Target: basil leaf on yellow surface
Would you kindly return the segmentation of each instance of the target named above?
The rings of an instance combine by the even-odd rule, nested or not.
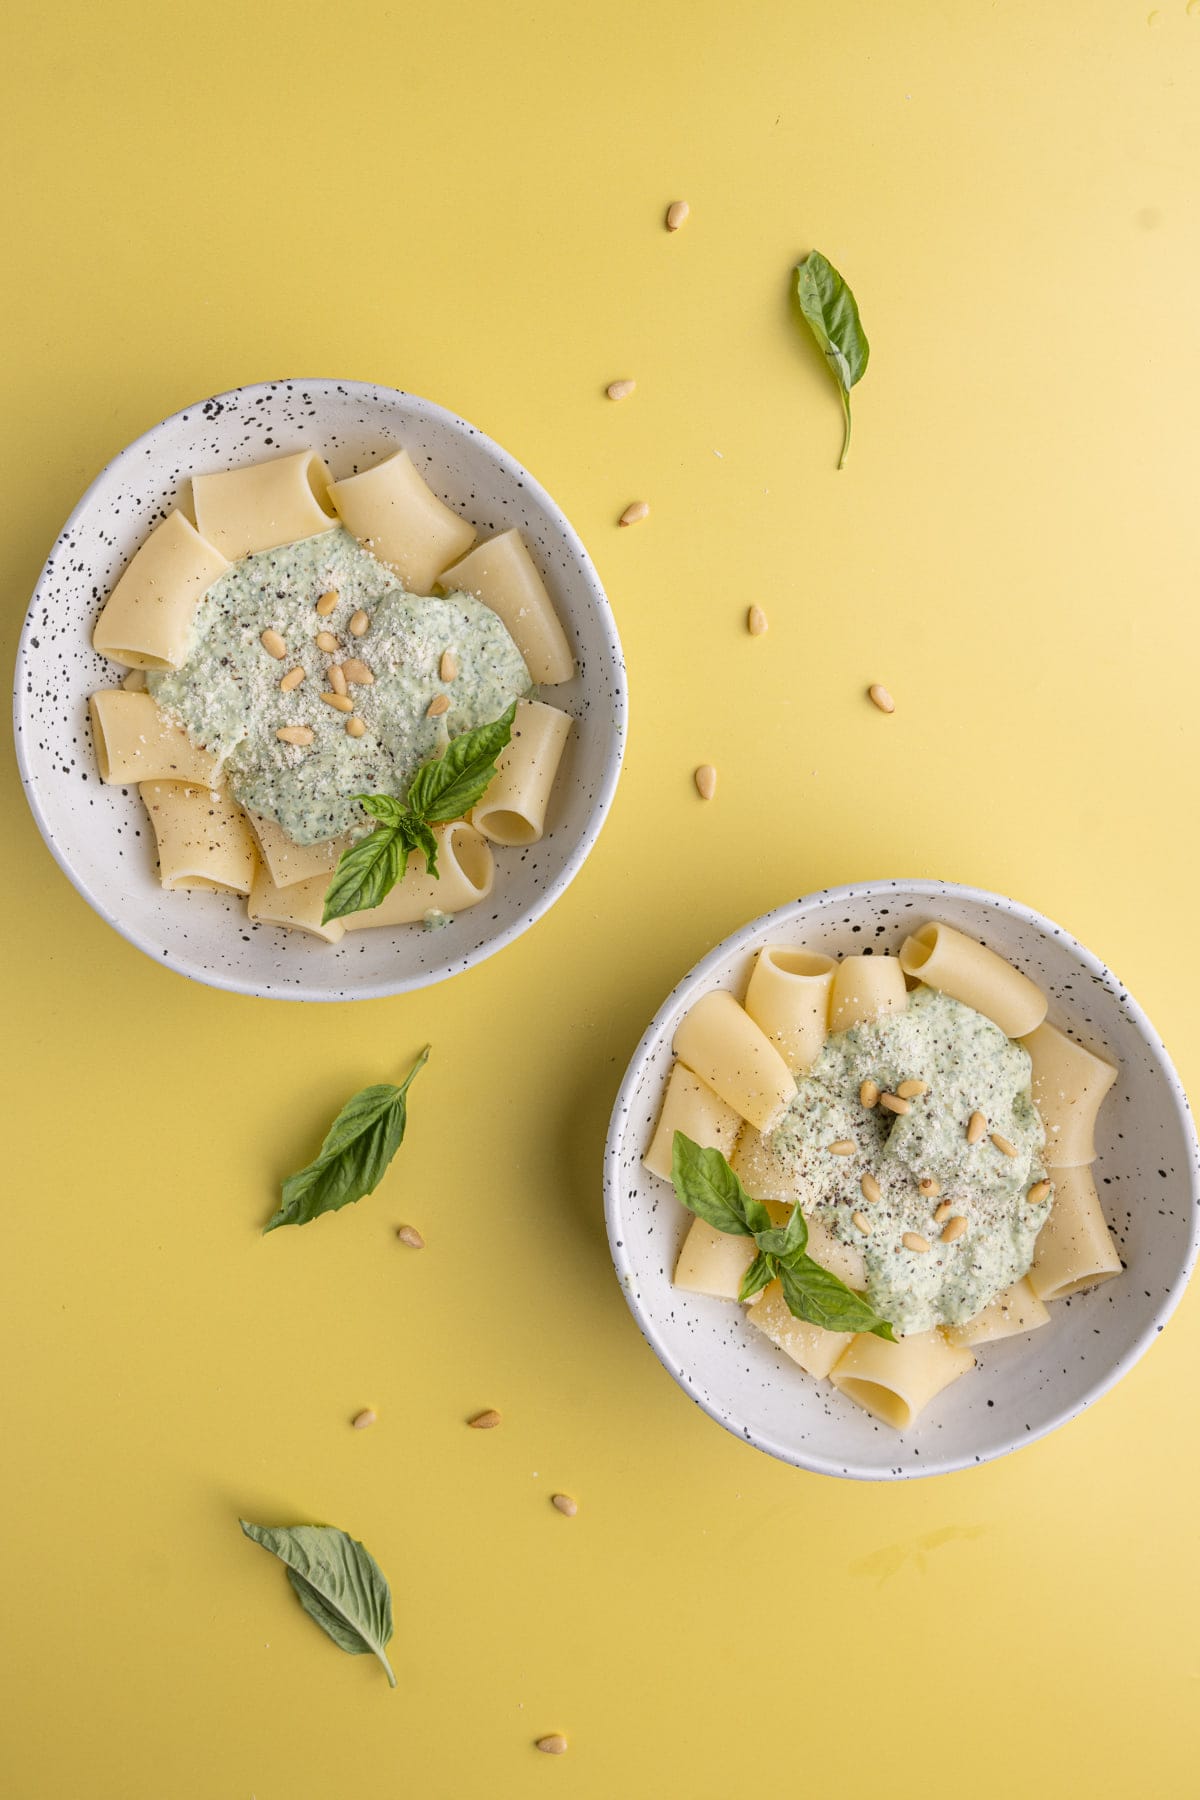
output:
[[[393,1633],[390,1589],[386,1578],[364,1546],[337,1528],[325,1526],[263,1527],[240,1519],[244,1535],[274,1554],[286,1566],[288,1578],[304,1610],[343,1651],[354,1655],[373,1654],[380,1660],[392,1688],[398,1684],[384,1651]]]
[[[406,1134],[408,1088],[430,1055],[426,1045],[401,1085],[379,1084],[362,1089],[346,1103],[336,1117],[314,1162],[283,1181],[281,1206],[264,1227],[265,1233],[284,1225],[302,1225],[374,1192]]]
[[[803,317],[824,355],[838,385],[844,416],[844,438],[838,468],[843,468],[849,453],[851,433],[850,389],[862,378],[869,360],[869,346],[853,294],[841,275],[821,253],[814,250],[795,268],[795,293]]]

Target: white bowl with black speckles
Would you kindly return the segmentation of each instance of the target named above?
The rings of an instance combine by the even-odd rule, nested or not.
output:
[[[611,609],[585,548],[559,507],[515,459],[471,425],[429,401],[373,384],[326,380],[257,383],[198,403],[157,425],[119,454],[88,489],[62,530],[36,588],[17,655],[14,714],[18,759],[31,810],[53,855],[84,898],[122,935],[165,966],[207,984],[246,994],[313,1001],[377,998],[435,983],[490,956],[528,929],[567,888],[597,838],[616,787],[626,735],[627,701],[623,657]],[[239,899],[199,891],[164,892],[157,881],[152,840],[136,791],[100,784],[86,718],[87,694],[119,679],[121,671],[91,649],[93,621],[124,564],[194,475],[312,446],[339,479],[405,446],[437,494],[474,523],[482,537],[517,525],[538,562],[578,659],[576,677],[552,691],[552,699],[576,720],[556,785],[544,839],[524,849],[496,849],[496,883],[491,898],[435,932],[415,927],[351,933],[336,947],[272,926],[251,924]]]
[[[633,1056],[614,1108],[605,1155],[606,1214],[614,1263],[631,1310],[651,1348],[688,1395],[729,1431],[784,1461],[820,1473],[879,1481],[949,1472],[1002,1456],[1069,1421],[1109,1389],[1153,1343],[1181,1296],[1196,1257],[1200,1170],[1195,1129],[1180,1081],[1152,1025],[1116,977],[1062,928],[1013,900],[949,883],[905,879],[818,892],[782,906],[730,936],[684,977],[659,1010]],[[1110,1281],[1051,1306],[1051,1323],[1029,1335],[979,1347],[977,1368],[933,1401],[912,1431],[898,1435],[823,1382],[813,1381],[748,1324],[737,1304],[674,1289],[670,1277],[690,1220],[668,1184],[649,1174],[640,1164],[659,1112],[676,1026],[695,998],[716,987],[742,996],[755,952],[771,941],[837,954],[896,951],[915,923],[941,920],[988,944],[1039,983],[1050,997],[1049,1020],[1120,1066],[1118,1081],[1101,1109],[1095,1179],[1126,1268]]]

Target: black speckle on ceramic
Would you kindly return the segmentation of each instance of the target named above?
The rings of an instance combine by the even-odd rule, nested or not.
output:
[[[824,1474],[884,1481],[943,1473],[997,1458],[1070,1420],[1109,1389],[1153,1343],[1180,1298],[1196,1257],[1200,1170],[1195,1129],[1178,1077],[1156,1032],[1118,978],[1062,929],[1014,900],[938,881],[882,881],[817,893],[786,904],[726,939],[680,982],[651,1023],[630,1063],[611,1119],[605,1161],[606,1214],[613,1259],[626,1299],[648,1343],[691,1398],[736,1436],[788,1462]],[[741,999],[756,952],[768,943],[800,946],[838,956],[859,951],[867,935],[878,954],[897,952],[904,937],[925,920],[944,921],[1007,957],[1048,993],[1050,1021],[1119,1066],[1118,1081],[1101,1109],[1093,1174],[1125,1267],[1123,1275],[1051,1306],[1051,1323],[1031,1334],[979,1347],[977,1368],[933,1401],[913,1431],[898,1435],[830,1387],[809,1377],[744,1321],[740,1306],[674,1289],[669,1278],[690,1221],[668,1184],[649,1174],[640,1163],[659,1113],[675,1030],[691,1003],[705,991],[725,987]]]
[[[437,982],[493,954],[533,924],[573,880],[600,831],[619,776],[627,725],[626,676],[615,623],[598,576],[578,536],[545,490],[510,456],[471,425],[425,399],[367,383],[293,380],[258,384],[197,403],[152,429],[113,460],[80,501],[51,552],[29,610],[18,655],[14,709],[19,764],[33,814],[56,860],[90,904],[131,942],[169,967],[210,985],[275,998],[339,1001],[383,996]],[[575,650],[578,672],[572,682],[542,691],[576,721],[556,783],[547,829],[535,858],[497,847],[495,889],[490,901],[431,933],[415,926],[350,934],[336,947],[269,925],[248,925],[243,902],[209,893],[164,893],[158,882],[137,793],[99,783],[87,720],[86,697],[98,687],[118,684],[123,671],[91,650],[91,633],[100,607],[132,553],[175,503],[187,504],[190,476],[312,446],[339,479],[405,447],[440,497],[471,520],[484,538],[513,525],[521,529]]]

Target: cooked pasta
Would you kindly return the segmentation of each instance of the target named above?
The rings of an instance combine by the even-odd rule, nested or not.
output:
[[[89,713],[101,781],[111,785],[130,786],[153,780],[174,780],[214,786],[220,781],[216,761],[210,753],[194,745],[184,731],[166,721],[149,693],[119,689],[100,690],[89,697]]]
[[[340,857],[351,841],[347,834],[308,845],[297,845],[275,821],[258,814],[248,812],[247,816],[272,883],[279,889],[323,875],[327,882],[331,878]]]
[[[1033,1288],[1029,1278],[1023,1278],[1005,1291],[972,1319],[961,1325],[946,1327],[945,1334],[950,1343],[965,1348],[1029,1332],[1050,1322],[1050,1314]]]
[[[470,822],[488,839],[503,846],[524,846],[541,840],[551,791],[573,721],[569,715],[543,702],[518,700],[511,738],[497,761],[497,771],[482,801],[471,811]]]
[[[687,1290],[729,1300],[737,1300],[741,1282],[756,1252],[753,1240],[720,1232],[700,1218],[694,1218],[677,1259],[673,1285]],[[776,1225],[785,1225],[790,1209],[786,1207],[768,1208]]]
[[[1039,1235],[1029,1279],[1030,1286],[1043,1302],[1058,1300],[1094,1284],[1112,1278],[1122,1271],[1122,1263],[1106,1222],[1090,1168],[1081,1166],[1054,1170],[1054,1199],[1048,1220]]]
[[[446,592],[462,591],[474,595],[498,613],[518,647],[535,682],[551,686],[570,680],[576,669],[571,647],[543,582],[519,531],[511,528],[477,547],[449,568],[442,565],[437,584]]]
[[[846,1349],[846,1334],[828,1330],[795,1317],[788,1308],[779,1281],[773,1281],[756,1296],[747,1309],[747,1322],[768,1337],[772,1343],[811,1376],[820,1379],[827,1378]]]
[[[201,537],[231,563],[256,552],[272,549],[329,530],[338,522],[330,500],[329,478],[323,462],[312,449],[239,468],[193,476],[192,491],[197,530]]]
[[[321,923],[328,881],[324,874],[280,888],[273,883],[264,865],[259,862],[248,903],[249,918],[256,923],[273,925],[315,936],[327,944],[337,944],[344,937],[345,925],[341,919]]]
[[[831,991],[837,966],[833,958],[817,953],[775,945],[763,948],[758,954],[749,981],[744,1004],[747,1012],[778,1050],[793,1075],[810,1067],[816,1061],[827,1035]]]
[[[435,495],[416,469],[407,451],[401,450],[374,466],[330,485],[329,497],[345,527],[381,560],[395,569],[410,592],[429,595],[438,574],[465,552],[477,536],[474,527]]]
[[[151,532],[127,566],[98,618],[93,635],[93,647],[101,654],[138,669],[180,668],[186,656],[193,618],[206,590],[229,566],[227,559],[201,537],[182,512],[175,510]]]
[[[1053,1170],[1089,1165],[1096,1158],[1095,1127],[1100,1105],[1116,1079],[1116,1068],[1046,1022],[1021,1040],[1033,1061],[1033,1097],[1046,1131],[1046,1165]]]
[[[157,844],[161,885],[168,890],[199,888],[249,895],[257,864],[253,837],[242,809],[231,798],[226,790],[176,781],[140,783],[139,792],[148,813]]]
[[[844,957],[835,967],[830,1004],[829,1030],[841,1032],[887,1013],[903,1011],[907,1004],[907,989],[900,963],[893,957],[853,955]]]
[[[899,961],[904,973],[943,991],[994,1021],[1010,1038],[1023,1038],[1044,1020],[1048,1004],[1042,990],[997,953],[944,924],[931,921],[907,939],[900,950]]]
[[[718,1149],[728,1155],[741,1124],[741,1116],[681,1062],[675,1062],[670,1073],[657,1128],[643,1160],[647,1169],[667,1181],[671,1178],[674,1135],[678,1129],[703,1147]]]
[[[778,1052],[737,1001],[728,992],[720,991],[705,995],[694,1004],[676,1030],[673,1047],[677,1056],[745,1119],[760,1129],[767,1130],[783,1113],[795,1092],[795,1082]]]
[[[934,1330],[889,1342],[874,1335],[856,1335],[831,1370],[831,1383],[850,1399],[897,1430],[908,1430],[931,1400],[955,1380],[975,1367],[975,1359],[968,1349],[949,1343],[941,1331]]]

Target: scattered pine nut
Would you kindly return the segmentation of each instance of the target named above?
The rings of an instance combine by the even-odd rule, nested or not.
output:
[[[766,615],[761,606],[754,604],[749,609],[747,615],[747,629],[750,635],[756,637],[766,634],[769,628],[769,622]]]
[[[936,1197],[941,1191],[940,1181],[932,1177],[919,1179],[918,1190],[924,1197]]]
[[[684,200],[673,201],[668,207],[665,216],[666,229],[670,232],[675,232],[684,224],[689,216],[690,210],[688,203]]]
[[[696,788],[701,798],[705,800],[711,800],[715,795],[717,780],[717,772],[712,765],[705,764],[698,767],[694,773],[694,780]]]
[[[1007,1157],[1016,1158],[1018,1154],[1016,1147],[1005,1137],[999,1133],[993,1131],[990,1135],[990,1140],[994,1147]]]
[[[938,1205],[933,1214],[933,1220],[935,1224],[942,1224],[953,1214],[953,1201],[945,1200]]]
[[[340,598],[338,590],[329,590],[320,596],[316,604],[316,612],[323,617],[329,617],[337,607]]]
[[[631,378],[623,378],[610,383],[606,390],[607,397],[613,401],[620,401],[630,396],[636,388],[636,381]]]
[[[282,691],[291,692],[305,681],[305,670],[301,667],[295,666],[281,679],[280,686]]]
[[[321,701],[336,710],[343,713],[352,713],[354,709],[354,702],[346,695],[334,692],[327,692],[320,695]]]
[[[895,702],[889,691],[881,684],[875,683],[868,690],[869,698],[879,710],[887,714],[895,713]]]
[[[363,610],[359,609],[351,617],[348,628],[351,634],[356,637],[360,637],[366,633],[370,622],[368,614]]]
[[[856,1146],[853,1140],[847,1139],[841,1139],[833,1142],[826,1147],[830,1154],[841,1157],[854,1154]]]
[[[1037,1205],[1043,1203],[1050,1195],[1052,1183],[1047,1180],[1041,1180],[1033,1185],[1026,1196],[1028,1203]]]
[[[908,1231],[902,1234],[902,1242],[905,1248],[914,1253],[927,1253],[931,1247],[927,1239],[918,1233]]]
[[[329,655],[336,652],[339,647],[338,639],[333,633],[326,630],[318,633],[315,640],[318,647]]]
[[[279,632],[270,627],[261,632],[260,642],[265,651],[272,657],[278,660],[284,659],[287,654],[287,647],[285,641]]]
[[[948,1243],[956,1241],[967,1232],[967,1219],[961,1215],[956,1215],[946,1223],[941,1233],[941,1241]]]
[[[422,1235],[415,1227],[406,1224],[397,1228],[396,1235],[399,1241],[411,1249],[418,1250],[425,1248],[425,1241]]]
[[[330,685],[334,692],[344,696],[347,691],[347,678],[341,666],[337,664],[332,664],[328,672]]]
[[[928,1084],[921,1080],[909,1079],[899,1084],[896,1091],[900,1098],[911,1099],[925,1094],[929,1091]]]
[[[648,516],[650,511],[649,504],[644,501],[636,501],[627,506],[620,516],[618,523],[620,527],[627,527],[635,524],[643,520]]]
[[[911,1112],[911,1105],[909,1101],[893,1093],[884,1091],[879,1098],[879,1104],[887,1110],[898,1115],[903,1115]]]
[[[375,678],[373,672],[365,662],[357,658],[348,658],[340,666],[347,681],[353,685],[373,685]]]
[[[552,1505],[562,1514],[569,1517],[575,1517],[578,1511],[577,1502],[570,1496],[563,1493],[557,1493],[552,1496]]]
[[[876,1178],[868,1171],[861,1176],[860,1189],[864,1198],[870,1203],[874,1204],[879,1202],[882,1197],[882,1191]]]
[[[496,1409],[486,1409],[467,1421],[469,1428],[480,1430],[487,1430],[497,1427],[501,1422],[501,1415]]]
[[[880,1098],[880,1089],[874,1081],[868,1079],[861,1084],[859,1092],[859,1102],[866,1109],[874,1108],[878,1103]]]
[[[871,1230],[871,1225],[867,1216],[859,1210],[852,1214],[852,1222],[859,1231],[864,1235],[868,1235]]]
[[[434,718],[446,714],[450,709],[451,703],[447,695],[439,694],[434,697],[427,709],[426,718]]]
[[[314,740],[314,733],[308,726],[298,726],[287,726],[277,729],[276,736],[279,741],[297,746],[309,746]]]
[[[544,1754],[557,1755],[565,1754],[568,1749],[568,1743],[566,1737],[561,1734],[551,1734],[538,1739],[535,1744],[536,1749]]]
[[[355,715],[349,718],[346,723],[346,732],[353,738],[360,738],[365,734],[366,728],[365,721],[359,716]]]
[[[439,668],[440,679],[447,683],[452,682],[457,678],[459,671],[458,659],[453,651],[446,649],[441,658]]]
[[[977,1110],[971,1114],[966,1131],[967,1143],[973,1146],[981,1142],[987,1133],[987,1122],[985,1116]]]
[[[374,1410],[367,1408],[356,1415],[352,1422],[353,1428],[357,1430],[365,1429],[373,1425],[376,1421],[377,1416]]]

